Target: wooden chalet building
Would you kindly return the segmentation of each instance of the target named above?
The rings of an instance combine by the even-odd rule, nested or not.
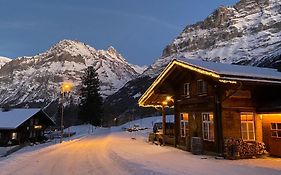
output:
[[[204,151],[216,152],[221,154],[225,152],[225,139],[243,139],[243,142],[251,143],[264,142],[267,150],[271,155],[281,156],[281,73],[274,69],[235,65],[210,62],[180,58],[172,61],[157,78],[153,83],[146,91],[139,100],[139,105],[143,107],[161,107],[164,112],[166,107],[174,107],[175,127],[175,136],[173,144],[177,147],[190,151],[192,146],[191,141],[193,137],[201,138]],[[165,128],[165,114],[163,111],[163,128]]]
[[[54,125],[54,123],[44,111],[40,109],[12,109],[7,111],[3,110],[0,111],[0,145],[3,146],[18,144],[25,143],[23,142],[29,141],[33,142],[34,141],[41,141],[42,139],[43,133],[46,128],[51,125]]]

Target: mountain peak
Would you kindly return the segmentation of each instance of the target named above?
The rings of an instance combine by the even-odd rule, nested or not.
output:
[[[28,58],[24,57],[19,58],[5,64],[0,70],[0,81],[1,85],[0,90],[0,104],[7,103],[18,104],[25,103],[50,102],[58,97],[59,85],[63,80],[71,80],[75,87],[72,93],[73,97],[77,97],[81,80],[80,77],[82,76],[84,69],[90,66],[94,66],[98,74],[101,83],[100,87],[102,96],[105,97],[114,93],[127,82],[139,76],[139,74],[132,65],[125,61],[125,60],[113,47],[109,47],[108,50],[96,50],[90,46],[79,41],[67,40],[62,40],[54,45],[48,50],[45,52]]]
[[[0,68],[5,64],[11,61],[12,59],[5,57],[0,56]]]
[[[144,73],[148,74],[154,73],[156,76],[170,60],[176,57],[185,57],[193,59],[198,59],[219,62],[258,66],[276,67],[276,66],[280,61],[281,50],[280,52],[281,28],[281,5],[279,0],[241,0],[234,5],[228,7],[222,6],[217,9],[204,20],[195,24],[186,26],[186,27],[179,36],[174,39],[163,51],[162,55],[150,68]]]
[[[114,47],[113,46],[109,46],[107,50],[109,53],[118,53]]]
[[[47,52],[56,53],[67,53],[73,56],[81,55],[89,57],[92,57],[94,51],[95,52],[96,52],[95,48],[89,46],[84,43],[81,42],[77,40],[73,40],[65,39],[60,41],[51,47]]]

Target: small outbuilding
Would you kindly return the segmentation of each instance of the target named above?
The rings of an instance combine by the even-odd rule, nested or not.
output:
[[[0,113],[0,145],[3,146],[19,144],[21,144],[28,141],[34,142],[35,141],[42,141],[44,132],[45,129],[50,126],[55,124],[53,120],[41,109],[11,109],[9,110],[1,110]]]
[[[200,148],[202,152],[216,152],[220,154],[230,154],[230,156],[250,156],[261,153],[264,147],[264,142],[267,150],[271,155],[281,156],[281,72],[275,69],[217,63],[190,59],[182,58],[172,60],[169,64],[140,98],[138,104],[143,107],[151,107],[162,108],[163,114],[163,132],[165,135],[165,108],[171,107],[174,108],[175,125],[175,131],[174,146],[190,151]]]

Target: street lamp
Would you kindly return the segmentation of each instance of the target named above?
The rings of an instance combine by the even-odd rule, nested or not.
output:
[[[63,131],[64,127],[63,122],[63,108],[64,98],[64,94],[70,92],[72,90],[73,86],[74,85],[70,82],[64,82],[61,84],[60,91],[62,95],[62,97],[61,104],[62,102],[61,117],[61,132],[60,143],[62,143],[63,135]]]

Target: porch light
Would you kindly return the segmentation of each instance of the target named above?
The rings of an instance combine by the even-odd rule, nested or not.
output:
[[[162,104],[164,106],[165,106],[169,103],[167,101],[163,101]]]
[[[166,99],[166,101],[171,101],[172,99],[172,97],[171,96],[167,96]]]
[[[34,129],[42,129],[42,125],[34,125]]]

